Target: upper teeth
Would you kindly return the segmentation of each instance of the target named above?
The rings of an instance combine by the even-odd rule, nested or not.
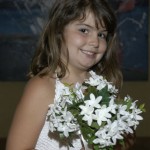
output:
[[[89,55],[93,55],[95,53],[87,51],[81,51],[84,53]]]

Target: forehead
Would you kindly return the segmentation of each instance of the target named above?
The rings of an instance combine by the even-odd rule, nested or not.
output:
[[[81,23],[86,24],[87,24],[98,29],[105,28],[105,25],[102,19],[103,18],[98,18],[98,16],[95,16],[93,12],[89,11],[84,12],[86,13],[81,14],[81,16],[74,21],[72,22],[77,22],[83,24]]]

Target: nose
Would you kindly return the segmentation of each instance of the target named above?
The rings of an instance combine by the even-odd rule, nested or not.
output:
[[[99,39],[97,34],[92,34],[94,35],[90,35],[89,38],[89,45],[95,48],[98,48],[99,46]]]

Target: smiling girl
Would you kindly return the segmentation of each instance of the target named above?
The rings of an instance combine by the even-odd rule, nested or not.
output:
[[[54,103],[54,101],[59,95],[62,84],[66,83],[74,85],[77,82],[82,83],[90,76],[89,71],[92,70],[98,74],[104,76],[108,81],[113,83],[117,88],[121,89],[122,77],[117,60],[117,50],[115,47],[115,40],[116,20],[113,12],[108,4],[105,0],[55,0],[54,4],[49,13],[49,19],[40,40],[39,47],[36,52],[31,65],[31,69],[29,74],[31,78],[26,85],[24,92],[16,111],[9,133],[6,150],[29,150],[33,149],[42,150],[65,150],[69,149],[79,150],[83,148],[81,140],[79,137],[73,139],[72,147],[68,147],[65,145],[61,144],[61,139],[57,138],[54,134],[49,131],[49,123],[47,120],[48,106]]]

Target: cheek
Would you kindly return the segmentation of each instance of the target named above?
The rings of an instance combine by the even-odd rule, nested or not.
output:
[[[100,52],[105,53],[107,49],[107,43],[108,42],[105,41],[101,42],[100,47]]]
[[[83,42],[84,40],[85,42],[85,37],[82,37],[84,36],[80,34],[79,31],[74,31],[70,33],[69,34],[67,37],[69,43],[79,44]]]
[[[80,46],[85,43],[85,39],[83,37],[79,36],[74,36],[70,38],[68,43],[71,45],[78,46],[76,47]]]

